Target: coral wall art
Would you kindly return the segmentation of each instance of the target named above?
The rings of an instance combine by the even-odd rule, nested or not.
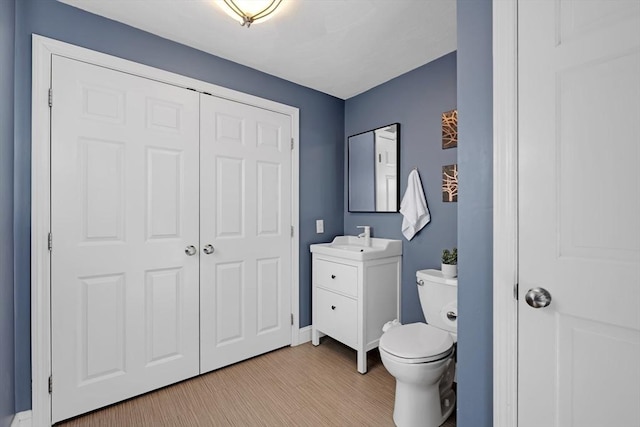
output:
[[[458,172],[457,164],[443,166],[442,171],[442,192],[443,202],[457,202],[458,196]]]
[[[442,148],[445,149],[457,147],[457,141],[458,137],[457,126],[458,117],[457,110],[453,110],[442,113]]]

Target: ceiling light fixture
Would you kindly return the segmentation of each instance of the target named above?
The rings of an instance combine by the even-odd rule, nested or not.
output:
[[[230,10],[241,19],[240,24],[248,28],[256,21],[266,18],[274,13],[282,1],[283,0],[223,0]]]

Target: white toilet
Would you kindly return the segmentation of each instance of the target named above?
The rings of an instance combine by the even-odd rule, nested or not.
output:
[[[393,419],[397,427],[437,427],[444,423],[454,409],[456,397],[452,387],[455,374],[455,363],[454,356],[457,326],[457,279],[444,277],[440,270],[421,270],[416,273],[419,297],[425,318],[428,323],[415,323],[390,327],[382,336],[379,342],[379,350],[383,364],[390,374],[396,378],[396,389]]]

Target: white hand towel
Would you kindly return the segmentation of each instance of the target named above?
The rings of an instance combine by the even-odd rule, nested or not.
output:
[[[402,224],[402,232],[407,240],[411,240],[417,232],[430,222],[430,216],[420,177],[417,169],[413,169],[409,175],[407,188],[402,200],[400,209],[400,213],[404,216]]]

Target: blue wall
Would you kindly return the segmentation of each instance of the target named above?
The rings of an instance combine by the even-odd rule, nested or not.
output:
[[[457,203],[443,203],[441,194],[442,166],[456,163],[456,149],[442,150],[441,123],[441,113],[456,108],[456,53],[454,52],[350,99],[345,102],[345,142],[348,136],[396,122],[400,123],[400,180],[401,198],[406,188],[408,175],[413,167],[417,167],[421,177],[432,221],[409,242],[401,234],[402,216],[398,213],[344,213],[344,234],[358,234],[357,225],[371,225],[374,237],[403,239],[402,293],[401,314],[403,323],[424,321],[415,283],[415,272],[421,269],[440,268],[441,249],[455,246],[457,239]]]
[[[493,425],[492,410],[492,294],[492,217],[493,213],[492,194],[492,0],[458,0],[457,5],[459,145],[458,150],[459,176],[458,231],[459,235],[458,308],[458,400],[457,421],[459,427],[487,427]]]
[[[324,241],[342,233],[344,204],[341,196],[345,180],[341,172],[344,168],[344,101],[150,34],[51,0],[21,0],[17,2],[16,41],[16,93],[21,95],[15,99],[16,120],[15,137],[15,191],[16,330],[16,410],[30,409],[30,246],[30,150],[31,32],[177,73],[300,108],[300,175],[300,286],[301,326],[309,325],[311,320],[310,305],[310,263],[309,244]],[[318,217],[325,219],[325,234],[315,234],[315,221]]]
[[[15,0],[0,0],[0,162],[0,427],[9,426],[15,412],[14,397],[14,327],[13,252],[13,214],[12,210],[13,198],[13,128],[14,58]]]
[[[347,186],[349,189],[347,210],[354,211],[375,211],[376,202],[375,197],[375,137],[372,131],[350,137],[347,142],[348,146],[348,181]]]

